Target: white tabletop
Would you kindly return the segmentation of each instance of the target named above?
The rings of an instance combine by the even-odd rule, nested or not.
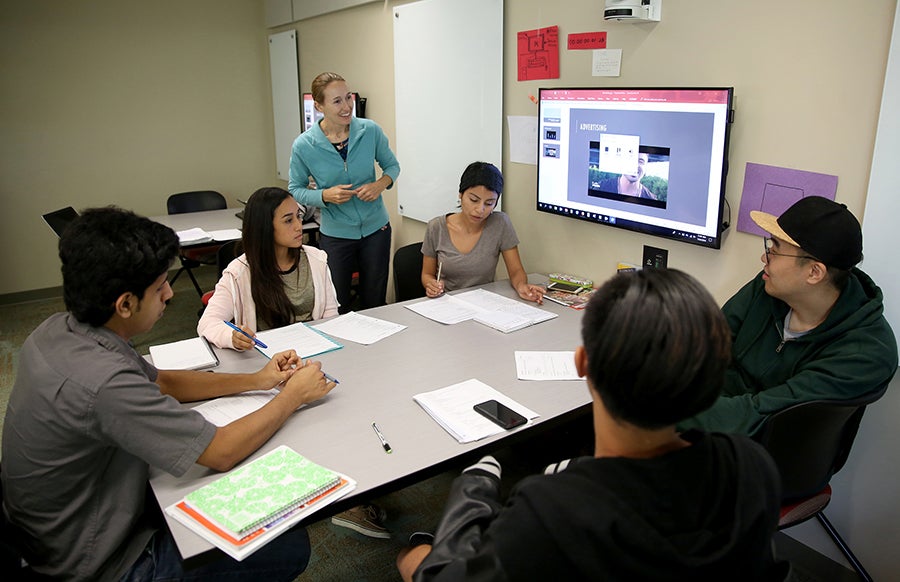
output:
[[[558,314],[557,318],[506,335],[472,320],[448,326],[431,321],[398,304],[366,310],[364,314],[409,326],[405,330],[369,346],[343,341],[344,348],[314,358],[322,362],[323,370],[341,382],[326,398],[298,411],[251,459],[284,444],[320,464],[355,478],[359,485],[351,495],[333,505],[331,514],[429,477],[468,457],[539,433],[576,414],[586,413],[590,398],[583,381],[521,381],[517,379],[514,350],[556,351],[573,350],[580,342],[581,312],[546,301],[542,308]],[[415,394],[440,388],[471,378],[480,380],[541,415],[533,423],[474,443],[460,444],[412,400]],[[180,479],[155,469],[151,473],[151,484],[160,506],[164,508],[180,500],[184,495],[222,475],[197,464]],[[217,372],[256,371],[267,361],[260,353],[217,350],[221,362]],[[166,518],[183,558],[189,558],[209,549],[211,545],[176,521]],[[505,279],[484,287],[507,297],[517,296]],[[376,421],[393,449],[393,454],[386,454],[371,426]],[[546,283],[546,277],[532,276],[533,282]]]
[[[229,208],[224,209],[148,217],[152,220],[168,226],[177,232],[194,228],[200,228],[208,232],[212,231],[242,228],[242,219],[237,217],[237,213],[242,209]],[[314,222],[303,223],[303,230],[315,238],[320,226]],[[201,244],[209,244],[207,241]]]
[[[177,232],[193,228],[200,228],[206,231],[232,229],[240,229],[243,221],[235,215],[240,209],[227,208],[225,209],[166,215],[155,216],[150,219],[170,227]]]

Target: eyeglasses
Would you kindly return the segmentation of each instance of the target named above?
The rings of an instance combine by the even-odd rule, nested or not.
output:
[[[808,255],[787,254],[775,250],[775,242],[773,238],[769,237],[764,237],[764,245],[766,257],[768,262],[770,255],[801,258],[816,260],[814,256]]]

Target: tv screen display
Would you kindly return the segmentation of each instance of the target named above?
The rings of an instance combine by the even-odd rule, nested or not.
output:
[[[537,210],[713,248],[720,248],[723,228],[722,215],[733,92],[733,88],[540,88],[539,99]]]
[[[320,120],[325,116],[322,113],[315,109],[314,101],[312,93],[302,93],[303,113],[303,126],[302,131],[305,131],[312,127],[312,125]],[[352,93],[353,103],[353,115],[357,117],[357,107],[358,93]]]

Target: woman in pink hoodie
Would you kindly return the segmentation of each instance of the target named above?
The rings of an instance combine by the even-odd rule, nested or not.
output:
[[[232,261],[224,271],[198,324],[197,332],[218,347],[245,350],[253,346],[252,340],[229,327],[225,322],[230,320],[252,337],[259,330],[275,328],[301,321],[308,321],[338,314],[338,304],[325,252],[317,248],[302,244],[302,222],[303,210],[285,189],[271,187],[257,190],[249,199],[244,211],[242,244],[245,253]]]

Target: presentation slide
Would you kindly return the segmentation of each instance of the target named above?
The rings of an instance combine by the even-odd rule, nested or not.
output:
[[[573,109],[569,120],[568,135],[568,169],[567,200],[598,207],[601,197],[603,209],[618,209],[652,218],[659,218],[699,226],[707,224],[710,165],[712,146],[711,138],[715,114],[693,112],[632,111]],[[618,194],[617,184],[639,174],[637,186],[642,186],[637,195]],[[644,176],[657,177],[651,188],[639,182]]]

